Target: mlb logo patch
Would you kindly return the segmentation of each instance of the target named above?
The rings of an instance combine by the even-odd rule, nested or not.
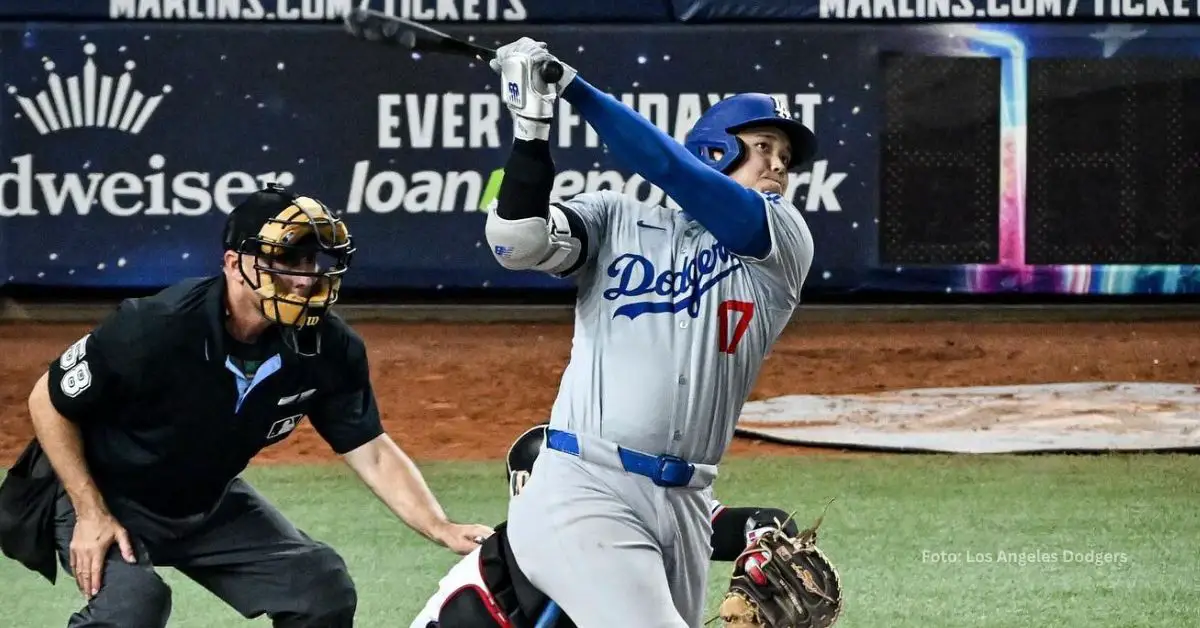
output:
[[[510,257],[513,251],[512,247],[500,245],[495,245],[494,250],[495,254],[500,257],[506,258]]]
[[[272,424],[267,435],[267,439],[279,438],[288,434],[296,428],[303,416],[302,414],[297,414],[277,421]]]

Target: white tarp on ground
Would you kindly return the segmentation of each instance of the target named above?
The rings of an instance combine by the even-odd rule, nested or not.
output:
[[[737,429],[742,433],[799,445],[910,451],[969,453],[1010,453],[1014,452],[1200,449],[1200,386],[1156,383],[1068,383],[1064,384],[918,389],[851,395],[794,395],[747,403]]]

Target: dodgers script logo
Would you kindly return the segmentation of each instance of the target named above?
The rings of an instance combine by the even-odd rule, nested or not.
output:
[[[728,252],[723,246],[716,244],[710,248],[703,250],[693,259],[684,257],[678,271],[669,269],[659,273],[652,261],[641,255],[630,253],[620,255],[610,263],[607,269],[607,276],[617,278],[617,285],[604,291],[603,298],[612,301],[624,297],[635,297],[650,295],[669,298],[664,300],[647,299],[621,305],[614,313],[612,317],[626,316],[632,319],[646,313],[675,313],[685,310],[693,319],[699,316],[701,298],[706,292],[743,267],[742,261]]]

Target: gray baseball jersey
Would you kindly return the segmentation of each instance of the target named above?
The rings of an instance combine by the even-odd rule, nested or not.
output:
[[[587,260],[566,259],[547,271],[575,276],[578,286],[573,347],[551,415],[550,428],[579,433],[581,458],[549,449],[537,458],[529,481],[509,506],[509,539],[514,555],[531,582],[556,601],[579,628],[618,626],[698,628],[703,620],[712,531],[709,508],[714,468],[705,481],[665,490],[644,477],[620,470],[616,444],[651,454],[671,454],[710,468],[720,460],[732,438],[736,422],[767,352],[789,322],[813,259],[813,240],[801,213],[778,195],[763,194],[773,246],[763,260],[732,255],[697,221],[674,209],[644,205],[610,191],[574,196],[559,206],[577,219],[555,220],[559,232],[564,222],[579,224],[586,233],[571,234],[586,241]]]
[[[551,428],[594,435],[649,453],[668,453],[695,462],[716,464],[732,439],[736,421],[767,353],[792,316],[813,258],[813,240],[801,213],[778,195],[763,194],[773,248],[763,261],[732,255],[699,223],[678,210],[641,204],[631,197],[604,191],[574,197],[560,205],[579,216],[587,230],[589,260],[575,272],[579,288],[573,349],[551,417]]]

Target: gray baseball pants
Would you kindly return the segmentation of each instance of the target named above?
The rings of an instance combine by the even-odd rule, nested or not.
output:
[[[711,551],[710,486],[663,488],[644,477],[621,470],[612,455],[592,449],[583,459],[552,450],[543,451],[535,461],[531,476],[521,493],[509,502],[508,537],[517,563],[532,584],[557,603],[578,628],[636,627],[641,628],[698,628],[702,627]]]

